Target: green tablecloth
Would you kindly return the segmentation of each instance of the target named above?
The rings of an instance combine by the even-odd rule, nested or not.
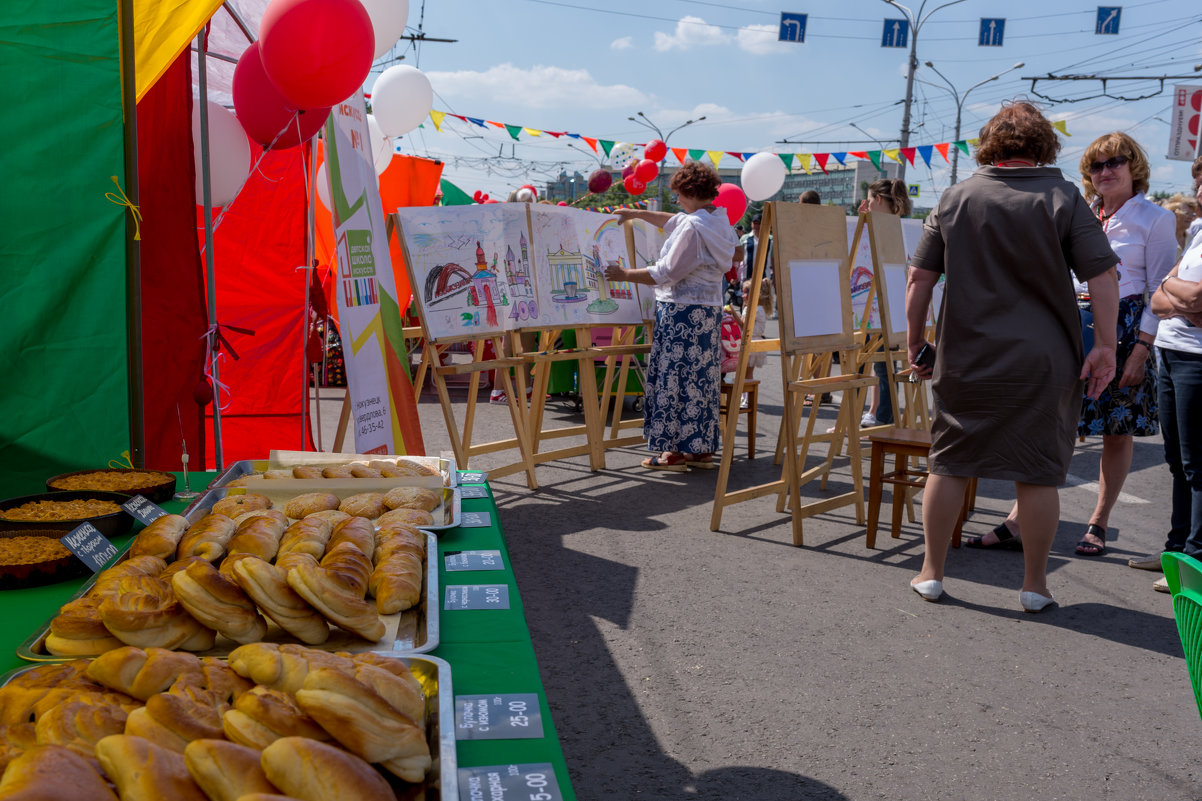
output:
[[[438,533],[439,586],[483,584],[509,586],[509,610],[440,610],[440,646],[430,654],[451,664],[452,687],[455,695],[476,695],[502,693],[536,693],[539,697],[544,733],[541,739],[459,741],[456,748],[459,767],[544,763],[552,763],[563,798],[575,800],[558,738],[553,726],[507,548],[498,521],[497,509],[491,495],[487,498],[462,500],[463,512],[488,512],[491,526],[453,529]],[[15,656],[16,648],[51,617],[86,582],[85,578],[38,588],[0,592],[0,673],[30,664]],[[464,550],[500,550],[506,570],[445,572],[444,554]],[[203,486],[215,477],[214,473],[192,475],[192,484]],[[168,512],[183,512],[185,503],[171,502],[161,504]],[[113,539],[119,548],[129,541],[130,535]]]

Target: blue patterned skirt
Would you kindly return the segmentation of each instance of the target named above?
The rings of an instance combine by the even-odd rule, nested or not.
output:
[[[720,433],[719,418],[721,373],[720,322],[722,310],[718,307],[657,302],[654,333],[647,366],[644,433],[650,450],[694,454],[712,453],[718,451]]]
[[[1141,296],[1128,296],[1119,302],[1116,360],[1117,364],[1115,377],[1096,400],[1084,398],[1078,429],[1078,436],[1115,435],[1154,436],[1159,432],[1157,404],[1156,371],[1155,362],[1150,352],[1143,351],[1147,356],[1144,379],[1139,385],[1119,388],[1118,384],[1139,332],[1139,324],[1145,304]],[[1081,311],[1085,351],[1089,352],[1093,339],[1093,314],[1084,304]]]

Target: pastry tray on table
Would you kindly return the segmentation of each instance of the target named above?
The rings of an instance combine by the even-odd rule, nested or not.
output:
[[[415,785],[397,794],[404,801],[459,801],[457,751],[456,747],[454,698],[450,665],[445,660],[424,654],[407,654],[389,653],[385,656],[405,662],[422,687],[426,697],[427,737],[433,762],[423,785]],[[6,685],[19,675],[36,667],[32,665],[12,670],[0,676],[0,687]]]
[[[398,613],[380,616],[386,627],[385,635],[378,641],[373,642],[331,625],[330,638],[323,644],[309,647],[330,651],[362,652],[367,651],[402,654],[429,652],[439,645],[439,612],[440,608],[438,551],[435,533],[422,529],[426,536],[426,550],[423,565],[424,589],[421,600],[416,606]],[[16,653],[19,658],[35,662],[58,662],[69,661],[76,657],[51,654],[45,648],[45,641],[50,631],[51,619],[47,621],[19,646]],[[192,524],[205,516],[215,502],[227,492],[224,488],[205,492],[182,513]],[[214,649],[197,652],[198,656],[224,656],[238,646],[237,642],[218,635]],[[263,642],[298,642],[267,617],[268,631]],[[87,594],[92,588],[99,574],[94,574],[70,600],[74,600]],[[454,498],[454,524],[458,525],[459,515],[458,491],[444,488],[444,494]],[[128,558],[129,545],[127,544],[111,567]]]
[[[394,456],[386,457],[340,453],[288,451],[272,451],[271,458],[264,460],[243,460],[232,463],[210,484],[209,488],[222,487],[237,479],[263,472],[270,469],[281,469],[300,465],[323,466],[335,466],[376,460],[387,461],[401,460],[420,463],[438,471],[441,476],[443,486],[454,487],[458,484],[456,464],[454,460],[437,457],[415,456]],[[390,478],[391,486],[418,486],[437,487],[437,476],[403,476]],[[311,479],[326,481],[366,481],[371,479]]]

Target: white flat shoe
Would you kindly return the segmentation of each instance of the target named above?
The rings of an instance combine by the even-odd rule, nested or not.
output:
[[[1046,596],[1035,592],[1023,591],[1020,594],[1020,602],[1025,612],[1037,613],[1049,606],[1056,603],[1054,597]]]
[[[941,580],[927,580],[910,584],[911,589],[917,593],[925,600],[932,602],[938,601],[942,595],[943,591]]]

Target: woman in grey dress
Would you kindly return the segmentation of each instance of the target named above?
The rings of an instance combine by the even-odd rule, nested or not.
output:
[[[947,551],[969,478],[980,477],[1015,481],[1026,568],[1019,601],[1026,611],[1037,612],[1054,602],[1046,580],[1047,561],[1059,517],[1058,486],[1066,480],[1084,383],[1087,395],[1095,398],[1114,376],[1118,293],[1114,254],[1104,233],[1079,191],[1051,166],[1061,146],[1050,123],[1030,102],[1007,103],[981,130],[977,159],[982,166],[968,179],[948,189],[927,221],[909,271],[906,300],[909,357],[919,377],[932,376],[932,370],[917,363],[933,288],[942,272],[946,277],[932,381],[935,406],[929,476],[923,502],[925,553],[922,570],[910,585],[923,599],[939,600]],[[1088,284],[1097,332],[1092,350],[1084,355],[1072,276]]]

